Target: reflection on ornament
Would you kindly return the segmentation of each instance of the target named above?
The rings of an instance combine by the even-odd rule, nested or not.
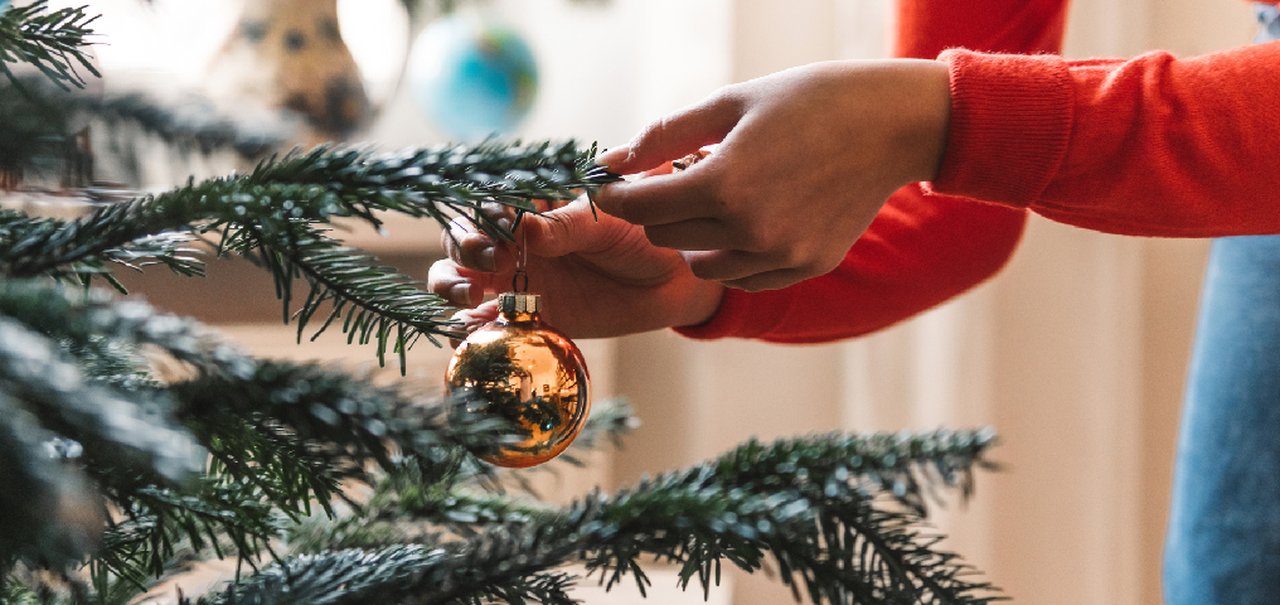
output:
[[[470,334],[455,352],[446,372],[447,388],[453,393],[467,394],[469,412],[497,416],[513,424],[515,439],[480,457],[489,462],[504,467],[529,467],[548,461],[563,452],[582,430],[590,409],[589,380],[584,358],[574,342],[540,320],[540,304],[538,295],[523,293],[505,293],[499,296],[500,317]]]
[[[302,116],[313,131],[302,143],[312,143],[345,138],[367,123],[371,114],[370,105],[359,70],[343,39],[338,20],[336,0],[254,0],[245,4],[237,26],[210,65],[205,82],[209,92],[234,103],[251,103],[266,107],[292,110]]]
[[[463,141],[476,141],[495,134],[506,134],[515,129],[528,113],[536,95],[538,72],[534,56],[529,46],[515,31],[468,13],[456,13],[437,21],[425,28],[415,41],[409,63],[408,80],[412,92],[420,107],[436,127],[452,138]]]

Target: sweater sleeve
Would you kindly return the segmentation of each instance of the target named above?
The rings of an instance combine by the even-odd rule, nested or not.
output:
[[[983,197],[1015,208],[1028,208],[1051,219],[1099,231],[1136,235],[1195,237],[1280,233],[1280,171],[1274,167],[1280,148],[1280,41],[1182,60],[1164,52],[1153,52],[1127,60],[1068,61],[1053,56],[1026,57],[948,50],[940,56],[951,69],[952,117],[942,168],[931,189],[936,192]]]
[[[821,342],[859,335],[891,325],[956,296],[991,276],[1006,262],[1020,238],[1025,221],[1025,210],[943,195],[927,196],[921,186],[911,185],[894,193],[865,234],[852,246],[839,266],[830,273],[781,290],[752,293],[729,289],[717,312],[707,324],[677,330],[693,338],[744,337],[784,343]],[[947,47],[957,46],[1003,52],[1057,52],[1061,44],[1066,0],[899,0],[895,54],[902,57],[932,58]]]

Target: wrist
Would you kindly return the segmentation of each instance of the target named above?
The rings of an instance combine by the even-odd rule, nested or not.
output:
[[[905,89],[912,91],[912,100],[902,109],[905,119],[900,141],[906,153],[907,184],[915,182],[933,180],[939,174],[946,148],[951,108],[950,71],[946,63],[934,60],[906,60],[904,67]]]

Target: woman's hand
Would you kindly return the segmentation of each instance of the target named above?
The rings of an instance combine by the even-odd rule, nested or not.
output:
[[[597,222],[586,198],[541,214],[526,214],[520,224],[526,248],[526,270],[531,292],[543,295],[545,320],[569,336],[581,338],[614,336],[676,326],[693,325],[709,320],[718,306],[723,286],[696,278],[677,252],[651,245],[640,228],[599,211]],[[495,241],[464,219],[458,219],[442,237],[448,257],[435,263],[429,270],[428,288],[460,307],[476,307],[487,292],[509,291],[516,264],[512,244]],[[496,304],[491,302],[458,314],[468,332],[497,316]]]
[[[681,173],[604,186],[596,199],[603,210],[642,228],[652,244],[680,251],[696,276],[746,290],[777,289],[834,269],[894,190],[913,182],[934,178],[944,147],[950,104],[948,68],[940,62],[920,60],[816,63],[725,88],[705,101],[652,123],[628,145],[605,152],[597,160],[619,174],[641,172],[717,142],[716,153]]]

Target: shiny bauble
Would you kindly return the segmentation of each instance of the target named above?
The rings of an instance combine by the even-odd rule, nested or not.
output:
[[[509,134],[522,122],[532,107],[537,92],[538,70],[532,50],[522,37],[513,30],[472,12],[460,11],[436,21],[424,29],[413,44],[407,72],[408,87],[418,105],[433,125],[444,134],[457,141],[474,142],[495,135]]]
[[[499,296],[500,317],[471,333],[456,350],[446,372],[447,390],[464,398],[469,413],[494,416],[506,420],[514,432],[513,438],[498,445],[480,457],[493,464],[506,467],[529,467],[548,461],[563,452],[581,431],[587,419],[590,406],[588,373],[582,353],[571,340],[541,320],[539,296],[533,294],[506,293]]]

